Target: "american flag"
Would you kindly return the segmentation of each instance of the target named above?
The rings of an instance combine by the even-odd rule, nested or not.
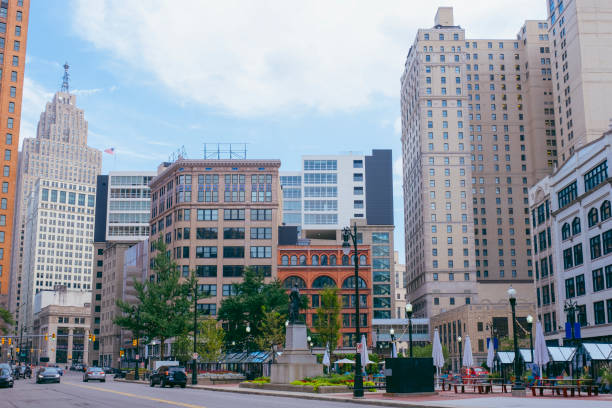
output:
[[[115,148],[113,147],[109,148],[108,148],[104,150],[104,153],[111,154],[112,156],[115,152]]]

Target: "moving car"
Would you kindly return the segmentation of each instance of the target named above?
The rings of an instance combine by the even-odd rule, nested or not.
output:
[[[87,382],[90,380],[97,380],[102,382],[106,382],[106,378],[105,373],[103,369],[98,367],[89,367],[84,373],[83,378],[83,382]]]
[[[37,372],[36,379],[36,383],[38,384],[52,382],[60,383],[60,373],[56,367],[43,367]]]
[[[150,387],[154,387],[156,384],[160,384],[162,388],[168,385],[172,388],[175,384],[182,388],[186,388],[187,378],[184,367],[174,366],[161,366],[151,374],[150,379]]]
[[[13,388],[14,384],[14,380],[11,371],[10,367],[6,364],[0,364],[0,387],[6,387]]]

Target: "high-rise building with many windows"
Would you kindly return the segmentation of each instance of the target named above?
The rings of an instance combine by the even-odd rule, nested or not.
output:
[[[16,207],[16,196],[19,136],[27,37],[29,17],[29,0],[3,0],[0,4],[0,58],[0,145],[3,159],[1,179],[2,189],[0,195],[1,204],[0,209],[0,306],[8,309],[10,289],[11,263],[14,239],[19,233],[15,234],[14,222]]]
[[[605,0],[546,0],[548,13],[548,32],[551,50],[552,87],[557,125],[557,144],[560,151],[561,162],[568,160],[575,150],[599,138],[608,128],[609,121],[612,117],[609,100],[612,93],[612,2]]]
[[[76,106],[76,96],[69,91],[68,65],[66,63],[62,88],[46,106],[40,117],[36,138],[24,139],[19,161],[19,170],[17,183],[15,223],[17,232],[13,237],[13,250],[11,266],[11,310],[15,312],[15,318],[19,323],[22,298],[24,255],[32,249],[26,247],[25,237],[32,233],[26,231],[27,215],[29,198],[35,191],[42,178],[56,187],[60,186],[67,191],[85,191],[89,193],[96,190],[96,178],[101,169],[101,151],[87,145],[87,122],[84,115],[84,111]],[[62,252],[72,245],[86,245],[93,253],[93,235],[79,238],[79,242],[70,241],[51,242],[51,246],[44,251]],[[63,275],[73,267],[63,261],[48,267],[53,269],[53,274]],[[82,224],[93,220],[93,210],[91,214],[79,215],[75,222]],[[70,203],[58,201],[64,207]],[[53,284],[59,283],[56,278],[52,278]]]
[[[556,159],[548,30],[547,21],[527,21],[515,39],[467,39],[464,29],[454,23],[452,7],[440,7],[433,28],[419,30],[408,54],[401,82],[402,140],[407,282],[408,299],[413,305],[415,316],[428,317],[462,305],[487,300],[496,302],[505,297],[505,290],[511,283],[525,301],[533,301],[531,250],[528,187],[553,169]]]

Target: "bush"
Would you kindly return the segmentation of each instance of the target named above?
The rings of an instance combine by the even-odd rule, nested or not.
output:
[[[245,381],[249,383],[260,384],[266,384],[270,383],[270,378],[268,377],[258,377],[253,380],[247,381]]]
[[[343,375],[333,374],[330,376],[322,376],[311,378],[305,378],[301,380],[292,381],[290,385],[312,386],[314,391],[318,391],[320,386],[352,386],[354,382],[353,375]],[[364,381],[364,387],[369,391],[375,391],[375,383],[368,381]]]

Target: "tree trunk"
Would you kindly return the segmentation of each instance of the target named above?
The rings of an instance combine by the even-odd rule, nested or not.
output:
[[[161,360],[165,360],[165,339],[166,341],[165,337],[161,337],[160,340],[161,341],[160,348],[160,358]]]

